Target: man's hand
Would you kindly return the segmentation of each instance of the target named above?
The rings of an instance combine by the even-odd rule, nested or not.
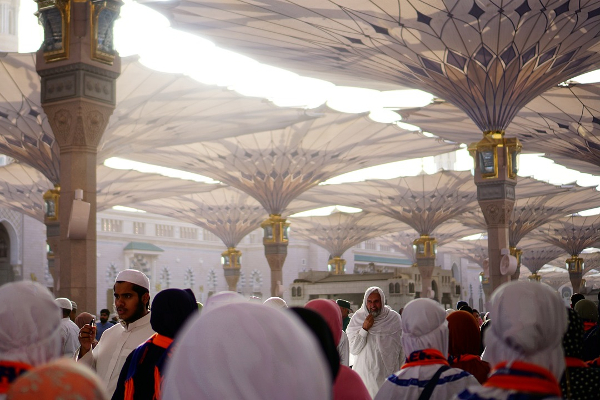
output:
[[[370,313],[365,319],[365,320],[363,323],[363,324],[362,328],[367,331],[373,326],[374,322],[374,318]]]
[[[96,327],[86,324],[80,329],[78,337],[79,343],[80,343],[79,358],[83,357],[90,350],[95,339],[96,333]]]

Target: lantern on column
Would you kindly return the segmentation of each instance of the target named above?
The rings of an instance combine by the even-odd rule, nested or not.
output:
[[[124,3],[120,1],[110,0],[92,0],[91,21],[92,42],[91,45],[91,58],[98,61],[111,65],[113,64],[116,54],[114,47],[113,31],[114,23],[119,16],[120,8]]]
[[[38,10],[35,15],[38,17],[38,20],[44,31],[44,40],[41,47],[46,62],[56,61],[68,58],[69,52],[69,42],[70,6],[71,2],[68,0],[37,0]]]
[[[45,192],[43,196],[44,204],[44,215],[45,223],[58,221],[59,213],[60,186],[57,184],[54,188],[49,190]]]

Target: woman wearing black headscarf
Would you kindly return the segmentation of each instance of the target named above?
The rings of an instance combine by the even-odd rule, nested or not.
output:
[[[588,400],[597,399],[600,392],[600,369],[590,368],[582,359],[582,355],[584,331],[583,322],[577,313],[573,309],[568,309],[569,321],[567,331],[563,337],[563,347],[565,355],[566,365],[566,370],[561,379],[560,384],[563,396],[567,400]]]
[[[153,329],[156,333],[129,355],[121,371],[116,389],[111,400],[151,400],[160,398],[160,390],[166,361],[170,357],[173,340],[187,319],[198,310],[196,299],[191,290],[167,289],[158,293],[152,302],[150,322]]]

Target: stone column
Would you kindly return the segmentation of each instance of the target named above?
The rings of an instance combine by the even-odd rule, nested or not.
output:
[[[475,182],[477,186],[478,201],[486,221],[488,232],[489,278],[492,292],[502,284],[509,281],[510,275],[504,275],[500,272],[501,250],[510,248],[509,241],[509,220],[515,203],[515,189],[517,181],[516,172],[517,168],[516,161],[516,156],[520,150],[520,144],[517,139],[504,139],[504,132],[488,132],[482,141],[470,145],[469,150],[475,161]]]
[[[262,223],[261,227],[264,231],[263,243],[265,248],[265,253],[271,272],[271,296],[281,297],[283,293],[281,289],[283,284],[283,277],[282,270],[287,254],[289,223],[286,222],[286,219],[277,214],[270,214],[269,218]]]
[[[566,264],[573,290],[573,293],[580,293],[583,274],[584,264],[584,260],[576,255],[572,255],[571,257],[566,260]]]
[[[242,253],[234,247],[229,247],[226,251],[222,253],[222,261],[224,270],[224,274],[226,281],[228,285],[228,290],[236,292],[241,270],[241,259]]]
[[[96,186],[97,148],[116,103],[116,79],[120,73],[120,60],[113,47],[112,32],[114,21],[118,16],[121,3],[111,0],[102,1],[78,0],[38,0],[38,11],[45,34],[44,42],[37,54],[36,68],[41,78],[41,102],[60,149],[60,172],[61,200],[59,205],[60,241],[60,289],[57,294],[75,301],[81,310],[96,312]],[[68,236],[70,215],[76,189],[83,189],[83,201],[90,203],[91,209],[85,239],[73,239]]]
[[[345,274],[345,269],[346,261],[342,258],[337,256],[332,258],[328,261],[328,268],[330,272],[333,272],[333,274],[338,275]]]
[[[437,248],[437,243],[436,239],[427,235],[421,235],[419,239],[416,239],[413,243],[413,247],[415,252],[416,262],[421,278],[421,285],[422,283],[421,294],[421,298],[433,298],[432,285],[432,275],[435,267]]]
[[[509,248],[510,252],[510,255],[515,257],[517,260],[517,269],[515,273],[511,275],[511,281],[515,281],[519,279],[521,266],[522,250],[515,247],[511,247]]]

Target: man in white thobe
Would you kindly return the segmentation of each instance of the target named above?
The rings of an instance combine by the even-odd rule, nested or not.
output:
[[[107,330],[102,334],[101,339],[95,348],[91,349],[96,333],[96,328],[89,325],[84,325],[79,334],[79,342],[81,346],[76,357],[78,361],[86,364],[96,371],[107,387],[107,391],[111,397],[117,386],[119,375],[128,355],[155,333],[150,324],[150,317],[149,306],[150,302],[149,289],[149,279],[142,272],[135,270],[123,270],[117,276],[114,288],[114,295],[115,307],[120,318],[120,322]]]
[[[366,290],[362,306],[353,316],[346,331],[349,341],[350,353],[355,356],[353,368],[361,377],[371,396],[374,397],[388,376],[399,370],[404,358],[401,343],[402,332],[400,315],[385,304],[385,295],[379,287],[372,287]]]
[[[72,310],[72,302],[66,298],[55,298],[55,303],[61,308],[63,317],[60,324],[61,338],[61,351],[63,356],[72,358],[79,347],[78,335],[79,333],[79,328],[69,317]]]

